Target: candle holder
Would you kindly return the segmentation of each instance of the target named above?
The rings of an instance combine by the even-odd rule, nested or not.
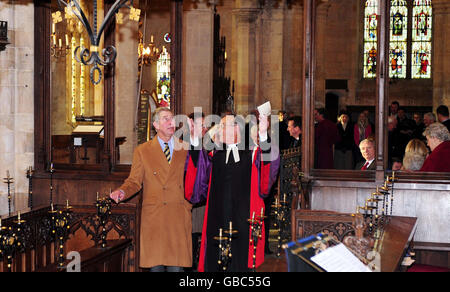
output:
[[[393,171],[392,176],[387,176],[383,186],[377,187],[376,192],[372,193],[370,198],[365,201],[365,205],[357,207],[357,212],[352,216],[363,216],[365,225],[363,229],[367,229],[368,236],[374,241],[373,248],[376,251],[379,247],[379,243],[382,239],[384,235],[384,230],[389,221],[392,216],[394,198],[393,194],[394,184],[397,180]],[[381,209],[380,208],[380,203],[382,204]]]
[[[32,182],[34,171],[32,168],[32,166],[29,166],[29,168],[27,170],[26,176],[29,182],[28,197],[28,206],[32,211],[33,207],[33,197],[32,186]]]
[[[58,257],[58,269],[64,269],[64,263],[65,259],[64,254],[64,245],[66,241],[69,234],[72,208],[67,201],[65,208],[59,210],[55,210],[53,204],[51,204],[51,209],[49,212],[51,218],[52,228],[52,235],[55,239],[58,245],[59,250]]]
[[[53,174],[54,172],[53,163],[50,164],[50,170],[49,168],[50,174],[50,205],[54,204],[53,203]]]
[[[1,235],[0,246],[1,252],[3,259],[7,264],[8,273],[9,272],[11,272],[12,266],[12,260],[16,252],[17,236],[12,227],[1,227]]]
[[[102,248],[106,248],[107,244],[107,239],[106,241],[107,235],[106,226],[108,219],[111,214],[112,200],[109,198],[103,198],[99,199],[97,195],[96,205],[97,211],[97,216],[100,222],[100,225],[102,229],[101,234],[101,242],[100,244]]]
[[[70,53],[71,48],[69,45],[65,46],[53,44],[51,48],[50,49],[50,55],[55,58],[58,59],[65,57]]]
[[[374,241],[373,238],[364,236],[364,232],[367,226],[367,225],[363,216],[361,213],[351,215],[353,216],[353,226],[355,230],[355,236],[349,236],[344,239],[343,243],[355,253],[359,255],[360,257],[365,258],[371,249],[374,245]]]
[[[390,212],[391,217],[393,213],[394,197],[394,186],[396,181],[397,183],[398,179],[395,175],[395,171],[393,171],[391,176],[390,177],[388,176],[386,180],[387,184],[390,184],[391,186],[391,197]]]
[[[277,242],[278,240],[277,249],[277,257],[281,257],[282,246],[283,242],[288,239],[286,230],[289,226],[287,218],[286,218],[289,213],[289,203],[286,199],[286,196],[284,196],[284,200],[278,201],[276,197],[275,204],[271,206],[274,211],[275,219],[274,226],[278,231]]]
[[[11,192],[11,184],[15,183],[14,182],[14,179],[10,177],[10,174],[8,169],[7,171],[7,175],[4,179],[3,177],[4,184],[5,182],[8,186],[8,215],[11,216],[11,203],[12,199]]]
[[[254,212],[252,218],[247,220],[250,225],[250,245],[253,245],[253,251],[252,260],[253,258],[252,271],[256,273],[256,256],[258,241],[263,239],[262,238],[262,231],[264,220],[267,217],[263,215],[264,213],[262,209],[261,214],[262,215],[255,218],[255,214]]]
[[[232,259],[232,240],[237,236],[238,232],[237,230],[233,230],[232,227],[232,222],[230,222],[230,224],[229,229],[225,230],[224,232],[222,228],[219,229],[219,236],[214,237],[214,241],[215,240],[219,242],[219,255],[218,264],[221,270],[225,272],[226,271],[227,271],[231,263]],[[227,236],[223,236],[223,233],[229,235]]]
[[[0,222],[0,254],[3,259],[7,264],[7,268],[8,272],[12,272],[12,261],[15,255],[23,250],[22,239],[23,238],[21,225],[26,221],[20,219],[20,213],[18,213],[18,220],[13,221],[14,225],[6,227],[1,225],[1,219]]]

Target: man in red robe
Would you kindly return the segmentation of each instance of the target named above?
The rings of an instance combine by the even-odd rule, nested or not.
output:
[[[336,143],[340,141],[337,125],[330,121],[326,117],[325,109],[321,108],[322,109],[316,109],[314,115],[315,119],[318,123],[315,132],[315,145],[316,169],[334,169],[334,160],[333,147]]]
[[[226,116],[221,122],[215,143],[220,147],[209,153],[205,151],[190,152],[186,165],[185,186],[185,197],[192,203],[197,203],[206,199],[206,209],[203,227],[202,238],[198,271],[215,272],[222,271],[218,263],[219,255],[218,242],[213,238],[219,235],[219,229],[227,230],[231,221],[233,229],[238,231],[237,235],[233,237],[231,249],[232,259],[226,271],[239,272],[245,272],[253,268],[254,262],[253,254],[254,250],[248,219],[264,214],[264,198],[268,196],[271,188],[277,177],[279,166],[279,152],[274,145],[271,145],[267,135],[268,121],[267,117],[260,115],[259,135],[260,145],[246,145],[246,139],[241,139],[240,130],[233,116]],[[265,232],[263,224],[261,239],[257,242],[255,258],[256,268],[264,262]]]

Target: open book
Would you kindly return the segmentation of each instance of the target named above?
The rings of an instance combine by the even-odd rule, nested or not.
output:
[[[311,258],[311,260],[328,272],[371,272],[370,268],[363,264],[345,245],[341,243],[333,247],[326,248],[326,250]]]

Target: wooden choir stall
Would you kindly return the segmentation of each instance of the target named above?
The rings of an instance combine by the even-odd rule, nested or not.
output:
[[[36,207],[22,214],[13,214],[9,218],[2,220],[0,248],[1,252],[0,265],[0,272],[64,272],[68,271],[89,272],[132,272],[137,270],[136,251],[136,233],[137,215],[134,206],[121,205],[108,210],[101,205],[104,200],[100,199],[96,204],[72,206],[68,204]],[[104,210],[108,213],[105,218]]]

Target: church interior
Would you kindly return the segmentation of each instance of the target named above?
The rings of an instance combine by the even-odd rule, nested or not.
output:
[[[373,270],[390,271],[450,271],[450,172],[408,170],[404,160],[406,144],[414,139],[426,145],[427,139],[422,134],[428,124],[422,125],[431,112],[435,123],[445,123],[440,109],[450,105],[450,46],[450,0],[72,0],[37,0],[1,1],[0,5],[0,173],[2,180],[0,184],[0,272],[57,271],[68,268],[71,250],[81,254],[81,270],[102,272],[113,271],[140,272],[142,197],[138,195],[118,205],[106,199],[130,176],[135,148],[157,137],[151,118],[157,108],[169,108],[176,116],[189,115],[198,107],[207,116],[230,112],[247,118],[261,105],[270,101],[272,116],[281,118],[270,128],[280,139],[288,134],[288,118],[299,117],[300,143],[293,149],[282,148],[279,175],[266,210],[267,253],[263,264],[253,270],[263,272],[309,270],[285,257],[285,249],[302,258],[299,246],[303,247],[302,237],[325,242],[319,234],[338,244],[365,245],[374,238],[380,262]],[[323,165],[322,143],[318,139],[320,115],[336,127],[344,114],[352,127],[349,149],[340,148],[332,141],[331,164]],[[372,169],[357,167],[366,160],[359,145],[364,139],[371,139],[374,152]],[[198,258],[194,236],[193,269]],[[365,231],[356,223],[361,216]],[[364,129],[359,127],[361,119],[365,119]],[[395,170],[396,162],[405,164]]]

